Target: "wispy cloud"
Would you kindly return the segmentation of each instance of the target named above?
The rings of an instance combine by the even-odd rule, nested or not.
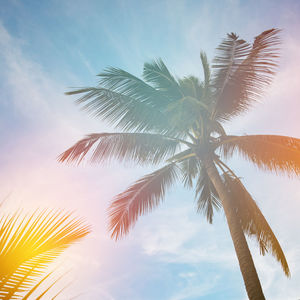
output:
[[[175,295],[170,297],[169,300],[179,300],[198,299],[200,298],[205,299],[205,296],[209,294],[216,288],[216,284],[220,278],[220,276],[216,275],[212,278],[205,278],[201,277],[196,273],[190,273],[188,274],[180,274],[183,279],[184,283],[184,286],[181,290],[177,291]]]
[[[77,273],[80,281],[91,287],[99,285],[96,274],[102,274],[107,266],[102,265],[107,258],[112,243],[106,234],[105,213],[108,199],[112,196],[112,186],[118,186],[122,181],[121,177],[117,178],[113,175],[114,169],[99,172],[94,168],[79,168],[64,166],[59,165],[56,158],[59,154],[89,130],[101,130],[104,126],[80,113],[70,100],[63,96],[64,86],[56,81],[39,65],[26,56],[22,48],[24,42],[11,36],[2,24],[0,27],[0,51],[2,67],[0,73],[2,80],[1,84],[6,87],[6,95],[1,100],[1,104],[7,109],[0,112],[2,121],[1,138],[6,141],[1,148],[1,167],[0,174],[1,188],[0,195],[1,199],[9,193],[12,194],[6,203],[5,210],[13,211],[22,207],[29,210],[39,207],[59,208],[71,211],[87,219],[88,223],[92,224],[94,233],[80,244],[66,252],[65,256],[58,260],[57,264],[65,263],[73,268],[73,274]],[[107,290],[107,286],[103,284],[96,289],[91,299],[98,295],[103,299],[114,299]],[[14,114],[19,122],[14,130],[10,128],[10,118]],[[72,287],[72,294],[83,292],[82,285],[76,285]],[[118,168],[118,173],[122,175],[122,168]]]

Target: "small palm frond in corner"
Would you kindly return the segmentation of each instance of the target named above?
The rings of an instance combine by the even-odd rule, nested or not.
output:
[[[90,226],[85,224],[84,220],[73,217],[71,213],[51,210],[44,210],[24,215],[20,212],[4,216],[0,220],[0,299],[21,299],[24,292],[30,290],[44,273],[50,263],[72,244],[78,241],[90,232]]]

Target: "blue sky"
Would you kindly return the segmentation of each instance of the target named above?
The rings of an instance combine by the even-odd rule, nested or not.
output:
[[[108,125],[87,116],[74,105],[73,99],[62,94],[70,87],[96,85],[97,75],[107,66],[119,67],[139,76],[145,61],[161,57],[173,73],[179,76],[193,74],[202,78],[199,56],[200,50],[206,51],[210,60],[213,56],[215,48],[227,32],[235,32],[249,41],[264,30],[274,27],[282,28],[282,58],[276,79],[264,98],[247,116],[242,116],[226,127],[230,133],[265,133],[289,135],[299,138],[299,88],[300,45],[299,30],[300,2],[296,1],[114,1],[36,1],[2,0],[0,14],[0,135],[2,139],[0,161],[0,198],[11,193],[7,206],[9,210],[22,206],[30,209],[36,206],[60,207],[77,212],[93,225],[93,233],[64,256],[63,262],[73,269],[71,276],[77,280],[72,289],[66,291],[67,298],[82,293],[79,299],[132,300],[144,300],[247,299],[223,213],[218,214],[213,225],[207,224],[204,217],[196,213],[192,191],[184,191],[180,186],[173,189],[159,208],[149,215],[141,217],[129,236],[117,243],[110,240],[106,230],[106,209],[110,199],[142,175],[151,170],[130,165],[92,166],[87,164],[79,167],[60,165],[56,162],[57,155],[87,133],[113,130]],[[291,269],[292,279],[285,278],[277,262],[270,256],[260,257],[255,244],[249,241],[267,300],[298,299],[300,295],[298,284],[300,280],[300,239],[298,235],[299,221],[299,181],[259,172],[246,162],[236,159],[231,161],[233,168],[240,175],[258,203],[275,232],[286,254]]]

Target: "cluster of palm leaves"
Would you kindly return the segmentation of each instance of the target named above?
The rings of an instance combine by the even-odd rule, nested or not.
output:
[[[178,181],[182,181],[185,187],[194,187],[198,210],[205,214],[211,224],[215,210],[223,208],[237,255],[248,295],[250,299],[264,299],[263,294],[246,240],[245,235],[256,237],[262,254],[270,251],[277,259],[288,277],[290,273],[284,254],[277,239],[256,203],[239,178],[225,162],[236,152],[263,170],[300,175],[300,140],[291,137],[268,135],[251,135],[237,136],[227,135],[223,127],[224,123],[245,112],[263,95],[264,90],[271,82],[277,66],[278,48],[280,41],[278,29],[270,29],[257,36],[251,44],[232,33],[228,35],[219,46],[211,68],[204,53],[200,54],[204,76],[203,82],[193,76],[175,79],[161,59],[144,64],[143,80],[119,68],[109,68],[99,75],[100,79],[99,86],[77,89],[67,93],[68,95],[83,94],[77,101],[87,112],[108,122],[122,132],[90,134],[59,156],[60,161],[79,163],[91,152],[90,161],[100,163],[114,159],[121,161],[133,161],[142,165],[148,164],[159,165],[159,169],[143,177],[113,199],[109,208],[111,237],[117,239],[126,234],[135,223],[139,216],[150,211],[161,202],[168,188]]]
[[[53,210],[38,210],[30,214],[25,214],[20,211],[12,214],[3,215],[0,220],[0,299],[8,300],[11,299],[35,299],[50,299],[48,295],[49,290],[60,280],[61,276],[47,283],[47,280],[55,271],[48,272],[49,264],[62,253],[65,249],[85,236],[90,232],[90,228],[83,220],[73,217],[72,214]],[[66,287],[62,287],[51,299],[55,299]]]

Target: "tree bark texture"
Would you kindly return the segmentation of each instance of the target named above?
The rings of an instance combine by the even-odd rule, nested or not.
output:
[[[232,207],[230,196],[224,183],[217,169],[212,161],[207,161],[205,165],[207,172],[217,191],[221,200],[227,221],[231,236],[234,246],[239,263],[240,268],[243,278],[245,286],[248,296],[250,300],[264,300],[265,298],[262,289],[255,266],[243,231],[233,206]]]

